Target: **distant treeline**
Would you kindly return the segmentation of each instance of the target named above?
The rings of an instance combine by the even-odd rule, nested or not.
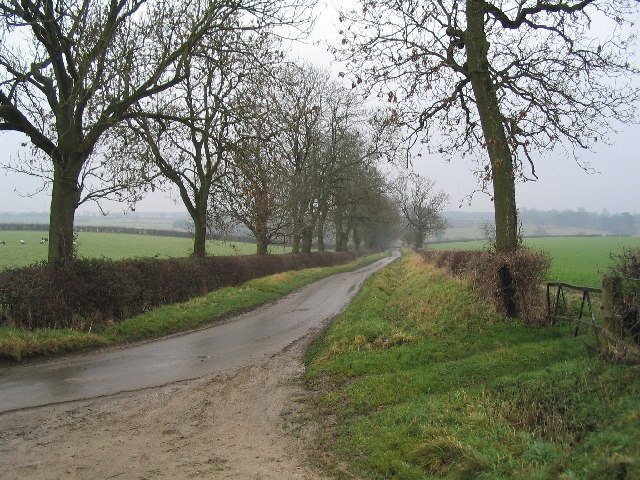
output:
[[[172,237],[187,238],[192,238],[194,234],[190,231],[160,229],[140,228],[109,226],[85,226],[83,225],[74,227],[74,232],[88,232],[109,233],[132,234]],[[0,223],[0,231],[37,231],[48,232],[49,228],[49,224],[43,224],[37,223],[33,224],[21,223]],[[223,239],[229,241],[244,241],[253,242],[254,239],[247,237],[234,236]]]
[[[189,238],[193,236],[192,232],[186,231],[140,228],[109,226],[85,226],[83,225],[74,227],[75,232],[91,232],[114,233],[148,235],[174,237]],[[49,224],[36,224],[14,223],[4,223],[0,225],[0,230],[42,231],[47,233],[49,229]]]
[[[560,210],[543,211],[532,209],[521,209],[519,219],[523,226],[530,226],[537,227],[533,233],[534,236],[546,236],[545,227],[553,227],[559,229],[582,229],[586,232],[616,235],[631,235],[640,234],[640,214],[632,214],[628,212],[611,214],[605,210],[599,213],[587,211],[583,209],[575,210]],[[493,212],[445,212],[450,227],[478,227],[486,223],[493,224]]]
[[[43,224],[36,224],[14,223],[4,223],[0,225],[0,230],[5,230],[5,231],[9,230],[20,231],[44,231],[48,233],[49,225]]]
[[[533,225],[550,226],[562,228],[578,228],[598,230],[604,231],[614,235],[634,235],[640,232],[640,214],[631,214],[627,212],[611,215],[606,210],[600,213],[591,212],[581,209],[576,211],[570,210],[559,211],[555,210],[549,211],[543,211],[524,209],[520,211],[521,222],[525,225]]]

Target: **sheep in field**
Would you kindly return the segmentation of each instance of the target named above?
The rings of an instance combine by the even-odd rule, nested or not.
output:
[[[0,240],[0,244],[3,245],[7,244],[6,243],[4,240]]]
[[[22,245],[24,245],[27,243],[22,239],[18,242]]]

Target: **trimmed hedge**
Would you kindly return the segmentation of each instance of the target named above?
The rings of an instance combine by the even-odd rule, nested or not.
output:
[[[356,254],[344,252],[315,252],[310,255],[302,254],[219,256],[202,258],[140,259],[117,261],[102,259],[82,259],[58,266],[44,265],[13,269],[0,272],[0,290],[11,306],[7,322],[19,328],[71,328],[84,330],[88,328],[118,322],[162,305],[184,301],[220,288],[238,285],[252,279],[286,271],[312,267],[333,266],[355,260]]]
[[[468,279],[475,290],[494,304],[500,313],[506,314],[503,289],[501,285],[500,272],[502,268],[507,267],[511,276],[511,282],[509,286],[513,291],[518,311],[519,317],[529,324],[543,324],[546,320],[546,316],[543,284],[546,279],[551,262],[549,256],[543,252],[522,248],[515,252],[507,254],[499,254],[481,251],[418,250],[417,253],[425,260],[434,265],[447,271],[454,276]]]

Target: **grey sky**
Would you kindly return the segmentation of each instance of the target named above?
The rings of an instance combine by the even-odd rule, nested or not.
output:
[[[559,210],[584,208],[590,211],[608,210],[612,213],[627,211],[635,213],[640,211],[640,124],[617,125],[618,134],[611,139],[612,145],[599,144],[595,152],[585,151],[579,154],[579,161],[588,164],[599,173],[586,174],[573,159],[552,151],[537,161],[536,168],[539,180],[517,185],[517,200],[520,208],[532,208],[544,210],[555,209]],[[456,209],[463,199],[478,187],[472,172],[475,166],[470,160],[459,158],[448,163],[434,155],[414,159],[414,171],[435,180],[440,188],[449,193],[451,197],[450,210]],[[49,198],[45,192],[31,197],[21,196],[39,189],[39,181],[28,176],[0,170],[0,211],[24,212],[29,211],[49,211]],[[323,3],[318,9],[318,19],[311,40],[319,45],[297,45],[291,50],[300,57],[321,65],[329,65],[332,59],[323,43],[328,38],[336,38],[334,26],[337,22],[337,10],[329,3]],[[174,202],[175,196],[156,192],[143,200],[137,207],[137,211],[184,211],[181,202]],[[16,133],[0,132],[0,163],[5,163],[17,154],[20,144],[27,139]],[[470,205],[463,203],[461,209],[469,211],[492,211],[492,203],[486,195],[476,194]],[[107,209],[113,211],[122,211],[123,207],[116,204],[108,204]],[[80,211],[97,210],[94,204],[80,206]],[[336,77],[340,67],[334,64],[330,70]],[[636,65],[640,56],[636,47]]]

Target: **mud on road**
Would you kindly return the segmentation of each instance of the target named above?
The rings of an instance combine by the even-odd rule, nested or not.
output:
[[[318,480],[328,478],[314,468],[308,460],[317,428],[310,420],[310,414],[302,401],[306,394],[300,380],[303,373],[302,355],[310,340],[310,335],[270,358],[255,361],[239,369],[174,384],[87,400],[0,414],[0,477],[4,479],[150,479],[162,478],[181,479],[197,478],[228,479]]]

